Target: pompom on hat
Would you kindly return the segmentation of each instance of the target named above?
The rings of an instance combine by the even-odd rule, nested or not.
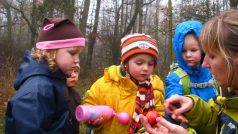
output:
[[[128,58],[136,54],[142,54],[140,53],[150,54],[154,56],[156,61],[158,60],[159,54],[157,46],[157,42],[156,40],[151,38],[150,36],[145,34],[135,33],[136,34],[132,34],[124,36],[121,40],[121,62],[124,63],[128,60]]]
[[[41,31],[40,31],[38,39],[37,38],[36,48],[41,50],[54,49],[64,48],[71,47],[84,47],[85,45],[85,39],[82,33],[81,32],[73,22],[68,19],[58,18],[45,18],[43,23]]]

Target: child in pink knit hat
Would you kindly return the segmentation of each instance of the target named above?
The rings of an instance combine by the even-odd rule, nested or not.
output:
[[[83,35],[73,22],[68,19],[56,18],[46,18],[43,23],[36,45],[36,48],[26,52],[17,74],[14,86],[16,93],[8,103],[5,121],[5,134],[16,133],[26,134],[49,133],[73,133],[72,114],[71,116],[68,104],[69,98],[66,82],[67,77],[71,76],[73,69],[80,63],[79,56],[85,45],[85,39]]]

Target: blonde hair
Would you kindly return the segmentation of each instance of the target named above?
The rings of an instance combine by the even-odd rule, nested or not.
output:
[[[34,58],[39,60],[40,61],[44,60],[48,62],[48,65],[49,69],[53,71],[57,69],[56,60],[55,62],[56,57],[57,49],[47,50],[42,50],[34,48],[33,48],[31,52],[31,56]]]
[[[218,54],[223,56],[227,64],[228,70],[228,75],[229,80],[232,80],[232,73],[235,69],[235,65],[233,60],[235,55],[238,51],[238,10],[227,10],[229,11],[225,11],[219,15],[214,17],[207,22],[205,24],[201,32],[200,38],[201,46],[202,44],[202,49],[207,53]]]
[[[199,39],[194,32],[190,32],[186,34],[185,38],[191,38],[191,37],[195,39],[198,43],[199,44],[200,44],[200,40]],[[200,45],[199,46],[200,48]]]

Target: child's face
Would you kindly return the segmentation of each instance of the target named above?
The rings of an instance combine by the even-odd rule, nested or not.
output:
[[[194,66],[198,66],[200,64],[201,56],[201,49],[199,45],[199,43],[195,37],[193,36],[186,36],[185,38],[183,47],[182,52],[182,56],[184,60],[188,65],[189,66],[193,67]]]
[[[154,67],[155,62],[153,57],[151,55],[147,54],[138,54],[130,58],[128,62],[129,70],[130,75],[134,78],[139,81],[143,81],[149,78],[150,75],[152,74]]]
[[[73,72],[71,73],[71,77],[67,78],[67,86],[70,87],[74,87],[76,84],[78,80],[78,74],[79,76],[78,72],[79,74],[79,68],[73,69]]]
[[[79,56],[81,52],[82,48],[80,47],[73,47],[71,48],[66,48],[58,49],[56,55],[56,63],[59,69],[61,69],[65,74],[70,75],[72,72],[72,68],[78,65],[76,64],[79,64],[80,60],[79,61]]]

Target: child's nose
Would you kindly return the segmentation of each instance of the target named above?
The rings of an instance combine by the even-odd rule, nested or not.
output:
[[[71,75],[72,78],[76,77],[76,72],[73,71]]]
[[[78,56],[74,58],[74,63],[78,64],[80,61],[79,57]]]
[[[143,70],[148,70],[148,65],[144,65],[143,68]]]
[[[187,51],[186,56],[191,56],[191,52]]]

